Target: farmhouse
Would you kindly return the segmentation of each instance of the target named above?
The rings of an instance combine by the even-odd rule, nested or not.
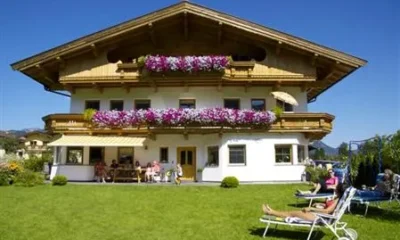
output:
[[[366,61],[342,52],[190,2],[184,1],[148,14],[75,40],[12,64],[12,68],[21,72],[44,86],[45,91],[68,91],[70,95],[70,113],[55,113],[43,117],[46,132],[59,138],[47,145],[54,147],[54,161],[52,176],[62,174],[75,181],[92,181],[95,162],[104,160],[108,166],[114,158],[121,168],[121,178],[134,178],[133,164],[137,161],[143,166],[156,160],[167,170],[179,163],[183,166],[184,178],[195,181],[197,172],[201,172],[203,181],[220,181],[226,176],[235,176],[241,181],[300,181],[310,141],[323,138],[332,131],[334,116],[328,113],[318,113],[308,112],[308,103],[316,101],[318,96],[366,63]]]

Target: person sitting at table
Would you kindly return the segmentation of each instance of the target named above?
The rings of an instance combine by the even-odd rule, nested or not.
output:
[[[153,178],[154,172],[154,170],[151,163],[149,162],[147,165],[145,175],[145,181],[147,182],[151,182]]]
[[[298,193],[303,194],[309,194],[314,195],[318,193],[318,192],[323,193],[333,193],[339,183],[339,181],[338,177],[336,177],[334,172],[333,169],[329,169],[328,172],[329,176],[325,179],[321,179],[318,183],[313,183],[314,188],[313,191],[305,191],[297,190]]]
[[[97,161],[95,167],[95,173],[97,182],[103,181],[101,182],[104,183],[105,183],[106,170],[105,169],[106,165],[105,162],[100,160],[101,161]]]
[[[139,184],[141,181],[141,168],[140,164],[138,160],[136,160],[135,163],[135,171],[137,176],[138,182]]]
[[[114,158],[112,161],[112,165],[111,163],[109,171],[109,175],[108,179],[112,179],[113,184],[115,181],[116,170],[118,169],[119,165]]]

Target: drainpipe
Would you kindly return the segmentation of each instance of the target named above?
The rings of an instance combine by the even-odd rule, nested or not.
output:
[[[44,86],[44,89],[49,92],[63,96],[71,98],[70,97],[72,96],[64,93],[63,93],[52,90],[48,87],[46,86]]]

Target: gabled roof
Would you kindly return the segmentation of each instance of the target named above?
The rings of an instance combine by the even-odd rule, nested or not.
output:
[[[63,60],[67,59],[72,56],[76,56],[92,50],[97,46],[111,42],[111,40],[132,32],[140,28],[146,27],[150,24],[184,13],[194,15],[198,17],[208,19],[233,28],[261,39],[275,42],[281,46],[298,51],[315,58],[327,59],[333,63],[340,63],[340,65],[345,66],[347,70],[338,75],[334,73],[328,74],[332,79],[328,84],[313,90],[308,95],[310,101],[348,75],[358,68],[366,64],[366,61],[357,57],[311,42],[307,40],[284,33],[249,21],[186,1],[183,1],[178,3],[142,16],[80,38],[30,57],[11,64],[12,68],[19,71],[40,82],[47,88],[51,85],[58,83],[58,77],[50,74],[41,67],[46,64],[53,65],[57,63],[61,64]],[[41,74],[36,73],[38,69],[41,70]]]
[[[97,43],[142,26],[171,16],[185,12],[214,20],[226,24],[230,25],[242,30],[251,32],[258,35],[275,40],[281,44],[285,44],[329,58],[355,67],[359,67],[365,65],[366,61],[356,57],[291,35],[236,17],[189,2],[184,1],[170,6],[111,27],[83,37],[51,49],[30,57],[11,64],[13,70],[22,70],[32,65],[36,65],[55,58],[58,56],[87,47]]]

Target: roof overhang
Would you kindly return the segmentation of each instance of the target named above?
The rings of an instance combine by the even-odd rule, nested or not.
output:
[[[13,69],[20,71],[44,85],[54,90],[58,90],[62,89],[58,81],[57,71],[50,72],[45,69],[45,65],[63,66],[65,60],[91,51],[111,43],[116,38],[130,34],[136,30],[180,14],[191,15],[207,19],[221,25],[229,26],[250,35],[258,40],[263,41],[273,42],[284,48],[297,51],[309,56],[310,58],[327,60],[333,65],[340,65],[344,67],[343,73],[333,77],[334,80],[310,95],[310,98],[314,98],[327,89],[358,68],[366,64],[365,60],[356,57],[297,37],[266,27],[220,12],[195,4],[185,1],[181,2],[159,10],[125,22],[95,33],[83,37],[17,62],[11,64]]]
[[[48,144],[48,146],[60,146],[81,147],[85,146],[98,147],[143,147],[143,142],[147,139],[143,137],[133,137],[111,136],[92,136],[78,135],[80,136],[74,135],[63,135],[62,137]]]

